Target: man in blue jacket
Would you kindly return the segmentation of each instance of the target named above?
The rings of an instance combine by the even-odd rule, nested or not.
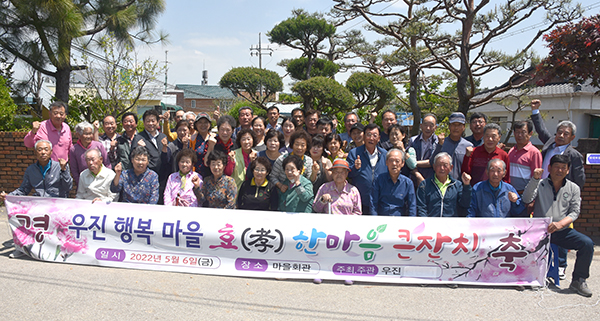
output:
[[[352,179],[352,184],[357,187],[361,195],[362,209],[364,215],[371,214],[371,190],[373,182],[380,174],[387,172],[386,161],[387,152],[378,146],[380,135],[378,126],[374,124],[369,124],[363,129],[364,137],[364,145],[353,149],[349,153],[347,159],[351,170],[348,176]]]
[[[388,173],[384,173],[378,176],[373,183],[371,194],[371,215],[400,216],[416,216],[416,201],[414,187],[412,180],[405,176],[400,174],[405,161],[406,155],[404,151],[394,148],[389,150],[386,156],[386,162]]]
[[[452,170],[452,159],[449,154],[445,152],[441,152],[435,156],[433,168],[436,174],[420,183],[416,193],[417,203],[417,215],[423,217],[464,217],[470,205],[471,197],[470,175],[466,173],[462,173],[462,182],[452,178],[448,175]]]
[[[502,180],[506,174],[506,166],[505,162],[499,159],[493,159],[489,161],[486,172],[488,180],[477,183],[473,188],[470,207],[468,211],[467,217],[518,217],[526,215],[525,208],[523,203],[515,188]]]

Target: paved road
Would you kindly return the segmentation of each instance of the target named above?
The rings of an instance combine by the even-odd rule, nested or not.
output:
[[[41,262],[27,258],[9,259],[12,248],[5,208],[1,208],[0,214],[0,287],[4,308],[0,315],[0,320],[159,320],[170,319],[193,320],[510,320],[600,320],[600,247],[597,247],[588,284],[595,294],[592,298],[585,298],[567,290],[570,280],[563,281],[561,288],[551,287],[547,289],[518,291],[513,288],[462,286],[455,290],[444,286],[416,286],[358,283],[347,287],[337,280],[316,285],[309,281],[280,280],[209,276],[178,273],[136,270]],[[569,253],[569,265],[573,266],[575,254]]]

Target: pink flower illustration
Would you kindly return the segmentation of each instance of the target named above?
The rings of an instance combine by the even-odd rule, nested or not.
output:
[[[35,232],[34,230],[30,230],[24,227],[25,226],[21,226],[14,230],[14,235],[13,239],[15,244],[20,247],[22,248],[28,245],[31,245],[35,243]]]

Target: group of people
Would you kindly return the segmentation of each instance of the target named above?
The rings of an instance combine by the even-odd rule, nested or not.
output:
[[[238,114],[239,126],[232,116],[215,111],[216,133],[212,130],[212,119],[207,113],[175,112],[175,126],[171,129],[170,114],[149,110],[142,115],[143,131],[137,132],[138,116],[130,112],[121,115],[122,134],[116,132],[117,125],[115,117],[107,116],[102,120],[103,134],[99,135],[99,124],[81,123],[75,127],[78,140],[73,144],[69,127],[64,123],[67,105],[57,101],[50,106],[50,120],[35,122],[24,140],[25,146],[34,148],[37,162],[27,168],[22,185],[10,195],[28,195],[33,189],[41,197],[67,197],[74,181],[77,186],[76,198],[97,201],[112,201],[179,206],[340,214],[439,217],[552,217],[548,231],[552,236],[551,241],[561,247],[561,265],[564,273],[567,249],[578,250],[571,288],[586,297],[593,294],[586,285],[593,253],[593,241],[570,226],[580,213],[581,193],[585,179],[582,155],[570,145],[576,134],[576,126],[570,121],[559,122],[554,136],[549,132],[539,114],[540,100],[532,100],[532,120],[517,121],[513,127],[516,145],[506,152],[500,142],[503,130],[480,113],[473,113],[468,120],[473,135],[463,138],[467,119],[463,113],[452,113],[449,118],[449,135],[436,135],[437,119],[434,114],[425,114],[420,125],[421,133],[411,138],[406,128],[397,124],[396,114],[389,110],[382,113],[382,129],[374,123],[375,113],[365,126],[354,111],[344,115],[344,133],[336,134],[336,121],[321,116],[317,110],[294,109],[290,117],[281,117],[275,105],[267,110],[267,119],[254,115],[250,107],[241,107]],[[541,151],[530,143],[534,128],[544,145]]]

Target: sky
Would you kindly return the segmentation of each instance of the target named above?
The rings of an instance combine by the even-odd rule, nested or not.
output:
[[[223,0],[216,1],[198,0],[166,0],[166,9],[158,20],[157,29],[168,34],[168,43],[149,46],[144,45],[136,47],[140,57],[150,57],[164,64],[166,51],[168,51],[168,83],[173,85],[178,84],[200,84],[202,80],[202,70],[208,70],[208,85],[217,85],[219,80],[226,72],[235,67],[258,66],[258,57],[250,55],[250,47],[258,45],[259,33],[262,33],[262,45],[273,49],[272,56],[263,56],[262,67],[276,72],[282,76],[286,74],[285,70],[276,64],[283,59],[300,57],[301,52],[290,48],[269,44],[266,33],[280,22],[290,17],[293,9],[302,8],[309,12],[328,12],[335,3],[329,0]],[[536,30],[521,30],[542,23],[544,16],[538,15],[529,19],[516,29],[512,36],[492,43],[491,48],[511,53],[530,40]],[[500,71],[483,77],[481,86],[490,88],[505,83],[512,73]],[[362,27],[367,24],[362,20],[356,20],[338,28],[338,31],[351,28],[362,29],[368,41],[373,41],[379,37],[373,32],[365,31]],[[579,2],[586,6],[595,5],[585,14],[589,15],[597,13],[600,0],[584,0]],[[549,53],[540,39],[533,48],[542,57]],[[397,1],[385,10],[397,12],[406,9],[402,1]],[[337,74],[335,79],[344,83],[351,73]],[[288,76],[283,79],[286,86],[284,91],[289,92],[289,85],[292,81]]]

